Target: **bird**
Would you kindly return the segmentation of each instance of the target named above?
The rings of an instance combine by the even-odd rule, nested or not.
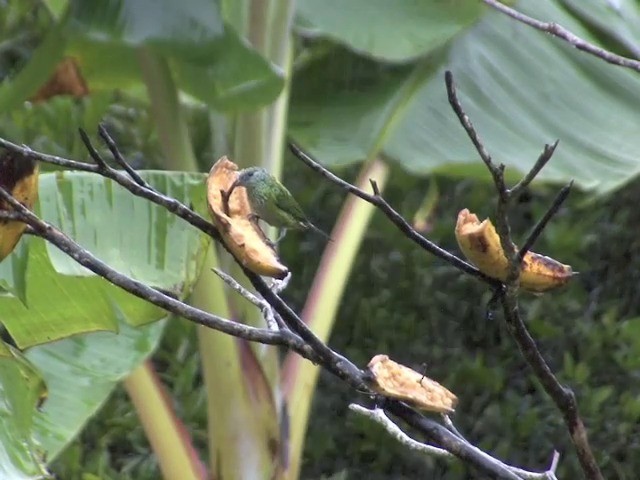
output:
[[[249,167],[240,171],[237,178],[226,195],[228,198],[236,187],[241,186],[245,188],[253,216],[258,218],[275,227],[285,229],[279,240],[283,237],[287,229],[310,230],[320,234],[331,241],[328,235],[309,221],[299,204],[285,186],[263,168],[259,167]]]

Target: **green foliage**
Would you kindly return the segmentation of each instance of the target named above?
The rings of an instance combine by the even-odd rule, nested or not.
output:
[[[163,209],[129,193],[109,180],[93,174],[77,172],[59,172],[40,175],[39,209],[43,219],[57,226],[97,257],[116,268],[145,283],[174,292],[177,296],[184,296],[199,274],[202,252],[207,243],[203,235]],[[130,322],[139,325],[160,319],[165,315],[161,310],[123,291],[79,265],[56,248],[40,240],[34,240],[30,246],[29,260],[24,271],[15,271],[19,281],[22,274],[28,287],[23,295],[25,302],[18,298],[0,298],[0,305],[4,314],[3,323],[19,346],[23,348],[83,332],[116,329],[114,304],[124,312]],[[204,195],[202,175],[158,172],[143,172],[144,177],[158,189],[184,202],[198,202]]]
[[[542,172],[540,179],[565,182],[573,179],[583,188],[606,192],[623,184],[638,172],[637,152],[640,146],[632,144],[640,99],[640,78],[632,71],[612,67],[555,39],[491,10],[472,28],[448,40],[445,48],[434,45],[417,61],[431,64],[431,72],[422,81],[397,128],[383,147],[384,154],[409,172],[419,175],[435,172],[466,177],[487,178],[471,144],[460,140],[461,128],[447,101],[443,78],[444,69],[451,69],[458,85],[460,98],[486,144],[513,173],[527,171],[540,153],[542,144],[561,139],[555,159]],[[293,86],[290,128],[294,137],[327,165],[337,166],[361,161],[377,132],[371,126],[381,114],[390,97],[411,72],[409,66],[400,67],[370,60],[378,53],[378,42],[385,42],[389,49],[395,45],[397,36],[410,35],[412,21],[404,32],[392,26],[397,14],[387,15],[388,24],[378,28],[375,42],[368,42],[365,53],[348,38],[362,19],[361,11],[344,8],[334,16],[341,20],[328,25],[322,15],[314,34],[337,38],[359,54],[330,53],[313,56],[299,68]],[[551,19],[589,40],[597,41],[582,24],[555,1],[522,0],[517,8],[537,18]],[[426,32],[438,27],[441,18],[413,11]],[[436,4],[457,11],[461,2],[422,2]],[[625,49],[618,43],[612,42],[611,48]],[[411,2],[401,2],[404,9]]]
[[[0,421],[2,425],[0,436],[0,475],[5,478],[18,479],[28,479],[35,478],[45,472],[44,463],[42,452],[38,450],[32,436],[33,420],[35,411],[41,396],[46,394],[46,388],[41,376],[31,363],[26,360],[20,352],[4,343],[0,343],[0,397],[2,401],[0,405]]]
[[[461,400],[453,421],[471,440],[506,461],[532,469],[547,467],[553,449],[563,452],[558,478],[578,478],[580,471],[562,418],[530,373],[505,328],[499,311],[492,320],[486,318],[486,303],[491,295],[479,282],[463,276],[419,249],[388,223],[382,215],[377,215],[357,262],[330,344],[363,367],[374,354],[384,353],[419,370],[426,362],[428,374],[450,388]],[[611,232],[604,221],[613,212],[633,211],[632,195],[626,195],[628,202],[584,202],[581,193],[574,193],[533,249],[574,265],[582,273],[566,289],[538,297],[523,295],[522,310],[534,336],[559,377],[576,391],[579,404],[606,478],[633,478],[639,465],[626,456],[636,441],[628,436],[638,421],[640,389],[630,382],[637,356],[637,320],[624,319],[636,311],[612,308],[636,297],[629,285],[628,298],[620,298],[618,282],[600,273],[607,261],[596,252],[627,251],[634,234],[628,227]],[[346,410],[349,402],[370,402],[341,387],[332,376],[324,373],[314,402],[302,478],[316,478],[345,468],[348,478],[414,478],[429,471],[429,478],[467,478],[473,474],[455,462],[435,462],[405,450],[382,429]],[[457,212],[466,206],[484,216],[493,214],[492,191],[488,185],[472,181],[439,181],[441,194],[429,238],[457,253],[453,230]],[[419,205],[428,182],[395,173],[386,198],[408,218]],[[553,188],[528,191],[513,216],[515,238],[523,238],[554,195]],[[314,251],[309,239],[287,240],[284,258],[293,258],[292,270],[304,276],[290,293],[295,304],[301,304],[315,265],[293,251]],[[327,207],[317,211],[320,225],[331,220],[343,194],[323,184],[318,191],[302,193],[302,202],[311,201]],[[619,263],[609,273],[619,279],[633,274],[634,265]],[[295,171],[293,184],[314,181],[312,173]],[[638,183],[628,189],[637,195]]]
[[[417,0],[401,0],[394,2],[392,9],[385,0],[329,0],[321,2],[310,0],[301,0],[296,10],[302,20],[301,31],[309,30],[313,33],[319,32],[341,43],[349,45],[354,51],[373,56],[379,60],[401,62],[410,61],[446,44],[454,36],[477,21],[483,11],[482,5],[473,0],[458,1],[455,5],[445,2],[429,2]]]
[[[58,477],[68,480],[84,480],[83,474],[92,473],[105,480],[155,480],[160,478],[158,464],[124,389],[118,386],[97,415],[95,420],[88,423],[78,436],[53,464],[51,469]],[[179,400],[174,403],[176,414],[185,424],[202,458],[207,458],[207,438],[206,393],[202,386],[197,339],[192,324],[182,321],[173,321],[168,325],[160,347],[153,358],[153,363],[171,397]]]

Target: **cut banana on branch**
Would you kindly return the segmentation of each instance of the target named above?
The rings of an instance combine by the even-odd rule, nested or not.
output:
[[[455,232],[458,243],[466,258],[487,276],[503,281],[508,277],[509,264],[501,245],[500,239],[493,225],[489,219],[480,222],[477,216],[466,209],[459,211]],[[520,287],[525,290],[536,293],[541,293],[565,285],[574,274],[570,265],[563,264],[552,258],[528,251],[523,258],[520,277]]]
[[[370,359],[368,366],[372,389],[389,397],[400,399],[421,410],[442,413],[452,413],[458,401],[455,395],[437,382],[407,367],[392,360],[387,355],[379,354]]]
[[[280,263],[274,249],[251,217],[251,210],[244,188],[235,188],[229,197],[228,191],[237,178],[238,168],[236,164],[222,156],[212,167],[207,180],[207,197],[209,209],[213,220],[221,235],[223,240],[238,260],[255,273],[280,279],[284,278],[288,273],[288,268]]]
[[[0,186],[6,190],[17,200],[31,210],[38,196],[38,165],[34,160],[12,152],[3,152],[0,156]],[[9,255],[14,249],[26,228],[26,223],[10,220],[1,220],[0,225],[0,261]],[[5,202],[0,202],[0,210],[12,210]]]

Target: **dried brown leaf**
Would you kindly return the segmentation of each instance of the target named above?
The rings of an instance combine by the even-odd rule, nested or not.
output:
[[[62,95],[70,95],[77,98],[83,97],[89,94],[89,89],[80,71],[77,63],[75,59],[71,57],[65,57],[57,66],[54,72],[47,82],[38,91],[31,99],[32,102],[40,102],[45,101],[52,97]]]

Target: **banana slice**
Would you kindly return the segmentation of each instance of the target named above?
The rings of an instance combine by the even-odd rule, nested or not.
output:
[[[489,219],[480,222],[477,216],[466,209],[459,212],[455,231],[457,241],[466,258],[485,274],[501,281],[505,281],[508,274],[509,265],[501,245],[499,237],[493,225]],[[520,285],[522,289],[536,293],[541,293],[565,285],[574,274],[571,267],[561,263],[552,258],[528,251],[523,258],[520,279]]]
[[[0,157],[0,185],[12,194],[14,198],[31,210],[38,196],[38,174],[39,170],[37,162],[14,152],[4,152]],[[6,220],[0,220],[0,261],[9,255],[14,249],[26,228],[26,224],[18,221]],[[0,209],[6,210],[11,208],[1,201]]]
[[[235,188],[225,205],[221,191],[227,192],[237,177],[238,166],[225,156],[221,158],[212,166],[207,181],[207,201],[212,218],[224,241],[236,258],[252,271],[260,275],[283,279],[288,273],[288,268],[280,263],[275,251],[255,222],[250,219],[251,210],[244,188]]]
[[[458,400],[456,396],[442,385],[415,371],[390,359],[387,355],[379,354],[371,359],[368,365],[369,372],[372,380],[371,385],[374,390],[387,396],[404,401],[421,410],[443,413],[453,413]]]

